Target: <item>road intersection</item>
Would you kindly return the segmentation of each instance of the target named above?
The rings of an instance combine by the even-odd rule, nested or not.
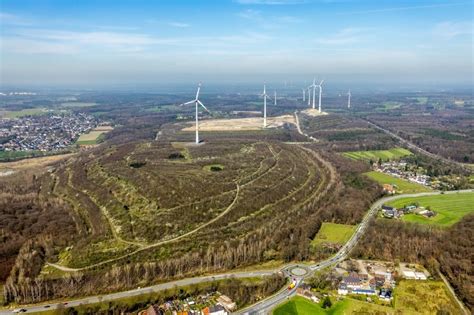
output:
[[[345,259],[360,239],[366,230],[370,221],[375,215],[383,204],[397,199],[409,197],[418,197],[445,194],[456,194],[473,192],[473,190],[461,190],[457,191],[452,191],[440,192],[440,191],[398,195],[382,198],[373,203],[366,215],[349,241],[333,256],[325,260],[314,264],[294,263],[286,265],[280,269],[256,270],[252,271],[232,272],[220,274],[188,278],[137,289],[97,296],[87,297],[75,300],[67,301],[67,305],[63,302],[22,307],[29,313],[37,313],[59,308],[72,307],[116,300],[119,299],[153,293],[176,287],[208,282],[232,278],[240,278],[263,277],[279,273],[290,279],[294,279],[296,283],[295,287],[290,290],[285,286],[285,287],[272,296],[262,300],[255,304],[239,311],[235,314],[267,314],[279,304],[290,298],[296,294],[296,290],[303,280],[309,277],[316,271],[322,270],[331,266]],[[0,309],[0,315],[4,315],[13,313],[11,309]],[[48,308],[44,307],[48,304]]]

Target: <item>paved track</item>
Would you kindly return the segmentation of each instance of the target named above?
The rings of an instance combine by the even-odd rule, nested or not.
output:
[[[122,298],[135,296],[143,294],[156,292],[175,287],[207,282],[229,278],[244,278],[269,276],[276,273],[282,272],[285,276],[296,279],[297,284],[294,289],[289,290],[285,287],[274,295],[236,313],[237,314],[267,314],[277,305],[296,294],[296,289],[303,279],[309,277],[315,271],[329,267],[345,259],[357,243],[365,231],[371,218],[375,215],[382,204],[398,199],[408,197],[418,197],[442,194],[442,192],[427,192],[423,193],[399,195],[387,197],[377,200],[372,206],[349,241],[332,257],[316,264],[290,264],[285,266],[281,269],[275,269],[219,274],[211,276],[206,276],[183,279],[143,288],[98,296],[88,297],[70,301],[69,300],[67,306],[77,306],[107,301],[111,301]],[[54,304],[47,304],[24,307],[27,311],[27,313],[38,312],[64,307],[63,303],[58,303]],[[305,275],[299,276],[295,276],[291,274],[291,269],[297,266],[304,268],[309,271]],[[446,194],[453,194],[473,192],[473,190],[461,190],[444,192]],[[1,309],[0,315],[7,314],[11,314],[12,310]],[[44,305],[50,305],[50,308],[45,308]]]

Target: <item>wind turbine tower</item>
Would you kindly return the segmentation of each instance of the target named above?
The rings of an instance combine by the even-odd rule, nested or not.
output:
[[[303,102],[305,102],[306,90],[304,89],[302,89],[303,95]]]
[[[313,93],[312,108],[315,109],[315,99],[316,87],[318,87],[315,82],[315,78],[314,77],[313,83],[308,87],[309,89],[313,88]],[[308,105],[310,105],[309,102]]]
[[[347,96],[348,94],[348,105],[347,106],[349,110],[351,106],[351,92],[349,89]]]
[[[321,113],[321,105],[322,89],[322,85],[324,81],[323,79],[319,84],[318,86],[319,88],[319,113]],[[313,100],[313,109],[314,107],[314,98]]]
[[[274,91],[274,104],[276,107],[277,103],[277,98],[276,91]]]
[[[311,106],[311,91],[310,87],[307,88],[308,92],[308,106]]]
[[[201,86],[201,83],[199,83],[195,99],[191,101],[181,104],[180,106],[186,105],[190,104],[195,103],[195,121],[196,125],[195,136],[195,143],[198,144],[199,144],[199,128],[198,109],[198,105],[199,105],[204,108],[208,113],[209,111],[203,104],[199,99],[199,95]]]
[[[266,91],[266,87],[264,83],[264,87],[263,92],[261,95],[263,97],[264,101],[264,114],[263,127],[266,128],[267,124],[267,98],[272,99],[267,95]]]

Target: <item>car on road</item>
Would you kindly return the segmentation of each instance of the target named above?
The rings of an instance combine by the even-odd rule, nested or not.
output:
[[[19,309],[15,309],[14,308],[13,313],[22,313],[27,312],[27,310],[23,308]]]
[[[44,305],[44,308],[50,308],[50,305]]]

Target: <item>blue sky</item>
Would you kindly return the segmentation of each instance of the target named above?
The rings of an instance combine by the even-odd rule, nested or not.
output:
[[[473,1],[466,1],[304,0],[241,0],[199,1],[169,0],[144,1],[38,0],[0,0],[0,77],[2,85],[65,85],[78,86],[177,83],[194,82],[200,80],[214,82],[245,82],[295,80],[310,80],[314,75],[338,82],[367,82],[449,84],[473,84]]]

